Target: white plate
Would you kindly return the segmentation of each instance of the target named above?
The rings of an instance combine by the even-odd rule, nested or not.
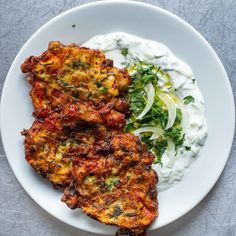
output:
[[[33,120],[31,115],[33,110],[30,98],[28,94],[30,88],[19,68],[21,64],[27,56],[39,54],[46,49],[49,41],[54,40],[59,40],[65,44],[74,42],[81,43],[96,35],[117,31],[122,31],[161,42],[170,48],[174,54],[188,63],[192,68],[196,76],[197,81],[205,99],[205,112],[209,130],[209,135],[197,161],[193,164],[181,182],[170,189],[159,194],[160,215],[150,229],[155,229],[165,225],[177,219],[189,211],[202,200],[217,181],[226,163],[232,143],[234,130],[234,104],[232,92],[226,73],[222,64],[214,51],[204,38],[191,26],[176,16],[162,9],[142,3],[119,1],[109,1],[92,3],[74,8],[54,18],[37,31],[27,42],[17,55],[9,71],[3,88],[1,104],[1,130],[3,143],[7,157],[12,169],[20,183],[30,196],[44,209],[55,217],[68,224],[87,231],[103,234],[114,234],[114,228],[110,226],[105,226],[87,217],[79,210],[70,210],[60,200],[61,193],[52,189],[49,184],[36,174],[27,163],[24,158],[23,138],[20,134],[23,128],[29,128]],[[77,26],[72,27],[73,23]]]

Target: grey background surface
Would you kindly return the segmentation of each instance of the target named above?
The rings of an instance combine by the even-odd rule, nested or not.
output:
[[[236,153],[236,145],[234,141],[228,162],[224,171],[216,185],[210,192],[204,200],[190,212],[177,221],[159,230],[153,232],[148,235],[171,236],[229,236],[236,236],[236,161],[235,157]],[[147,0],[146,2],[159,6],[181,17],[192,25],[206,38],[216,51],[223,63],[229,76],[234,93],[236,92],[236,81],[235,77],[236,69],[236,0],[230,0]],[[30,235],[45,236],[50,236],[54,235],[63,236],[94,236],[96,235],[84,232],[68,226],[49,215],[43,210],[30,198],[17,181],[6,159],[2,145],[0,143],[0,236],[26,236]],[[52,0],[48,1],[42,0],[0,0],[0,87],[2,88],[7,72],[14,58],[19,50],[31,35],[40,27],[50,19],[62,12],[73,7],[89,1],[77,0]]]

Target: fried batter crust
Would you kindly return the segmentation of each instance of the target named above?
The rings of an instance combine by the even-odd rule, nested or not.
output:
[[[79,207],[91,217],[98,220],[103,223],[115,225],[124,228],[128,229],[135,235],[142,233],[148,225],[150,225],[157,216],[157,203],[156,199],[157,195],[156,188],[157,180],[157,176],[155,172],[151,167],[154,157],[140,141],[138,138],[131,134],[118,133],[113,133],[103,141],[99,139],[99,151],[94,148],[89,156],[84,157],[80,156],[74,159],[72,172],[73,184],[65,190],[62,201],[66,202],[69,207],[73,209]]]
[[[104,53],[98,50],[90,49],[78,46],[74,44],[68,45],[64,45],[57,41],[53,41],[49,43],[48,50],[38,57],[34,56],[28,57],[21,66],[22,72],[25,73],[30,72],[27,78],[32,87],[30,94],[35,110],[35,115],[38,117],[45,117],[50,113],[52,109],[57,109],[60,105],[72,100],[76,100],[89,101],[96,105],[100,104],[102,102],[108,102],[113,101],[119,111],[119,109],[127,109],[127,102],[122,108],[120,98],[131,82],[131,78],[126,70],[120,70],[113,66],[113,62],[105,57]]]
[[[77,155],[86,155],[89,151],[93,149],[93,143],[95,139],[95,136],[103,137],[101,134],[108,131],[103,127],[103,123],[106,123],[107,115],[111,116],[117,126],[121,128],[125,120],[124,115],[111,109],[106,111],[108,112],[102,116],[95,108],[92,104],[77,102],[66,104],[60,112],[61,113],[55,112],[42,121],[36,120],[30,129],[22,132],[25,136],[25,153],[26,159],[32,167],[44,177],[48,179],[55,187],[63,188],[69,184],[71,180],[72,158]],[[115,113],[114,118],[111,113]]]
[[[27,78],[32,87],[30,94],[35,110],[36,119],[30,129],[22,132],[25,137],[25,153],[26,159],[33,168],[56,187],[65,190],[62,199],[71,209],[79,207],[91,217],[103,223],[118,226],[123,229],[127,229],[133,235],[137,235],[143,232],[153,221],[158,214],[157,209],[157,193],[156,189],[157,175],[151,167],[154,157],[140,141],[137,137],[132,134],[123,133],[129,106],[126,96],[127,89],[131,82],[131,78],[126,70],[119,70],[113,66],[113,61],[106,59],[102,51],[85,48],[72,44],[67,46],[56,41],[49,43],[48,50],[38,57],[32,56],[25,60],[21,67],[23,73],[28,73]]]

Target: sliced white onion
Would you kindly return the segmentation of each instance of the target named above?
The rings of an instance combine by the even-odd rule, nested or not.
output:
[[[153,86],[151,82],[149,82],[145,87],[144,89],[147,95],[147,101],[146,105],[144,109],[139,115],[137,118],[137,119],[141,119],[145,116],[152,106],[154,101],[155,93],[154,87]]]
[[[182,116],[181,120],[180,125],[183,131],[183,133],[185,132],[187,124],[187,115],[185,110],[185,106],[182,99],[181,99],[177,96],[175,95],[176,94],[172,95],[177,103],[178,107],[181,111]]]
[[[134,135],[138,136],[142,133],[147,132],[152,132],[154,134],[158,134],[160,135],[158,136],[163,135],[163,130],[161,128],[157,127],[152,127],[148,126],[150,127],[143,127],[139,128],[134,131]]]
[[[165,83],[167,83],[171,81],[166,77],[168,76],[163,75],[159,72],[158,71],[157,75],[159,79]]]
[[[163,136],[159,133],[153,133],[149,140],[153,140],[157,139],[161,136]]]
[[[171,96],[166,93],[158,92],[158,96],[163,102],[166,106],[168,110],[168,121],[166,126],[165,129],[166,130],[172,127],[175,121],[176,117],[176,105],[174,101]]]
[[[171,139],[168,139],[167,142],[168,143],[167,150],[168,154],[170,158],[170,159],[167,164],[168,167],[171,168],[172,168],[176,159],[175,156],[175,145]]]
[[[155,132],[153,132],[152,136],[150,138],[150,140],[158,139],[160,136],[163,136],[163,129],[162,129],[158,127],[155,128]]]

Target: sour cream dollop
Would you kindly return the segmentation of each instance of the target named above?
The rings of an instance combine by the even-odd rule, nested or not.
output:
[[[164,70],[168,71],[175,94],[179,99],[183,101],[185,97],[190,96],[194,97],[194,102],[182,106],[181,110],[184,113],[183,130],[185,134],[185,139],[184,144],[180,147],[175,155],[171,154],[168,149],[165,152],[162,157],[162,166],[159,164],[154,164],[153,167],[158,174],[159,179],[158,190],[161,191],[169,188],[175,183],[179,182],[190,165],[196,158],[201,148],[204,144],[207,136],[207,127],[204,115],[204,100],[195,80],[192,70],[186,63],[179,59],[164,45],[158,42],[153,41],[141,38],[136,36],[121,32],[116,32],[103,35],[99,35],[92,38],[83,44],[82,46],[101,50],[106,54],[107,58],[112,59],[116,67],[123,68],[131,62],[137,60],[137,58],[145,63],[160,67]],[[128,49],[128,53],[125,56],[121,53],[123,48]],[[188,150],[190,146],[192,150]]]

